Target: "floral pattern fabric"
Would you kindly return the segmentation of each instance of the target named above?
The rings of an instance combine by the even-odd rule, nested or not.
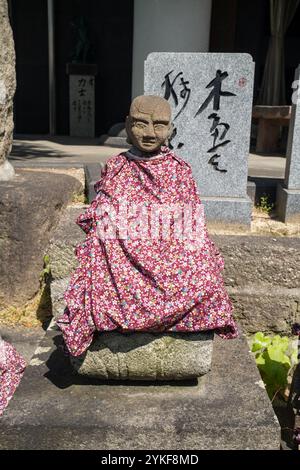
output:
[[[18,386],[21,379],[26,366],[25,360],[19,355],[13,346],[8,343],[4,341],[0,338],[0,417],[4,410],[7,406],[15,391]]]
[[[224,285],[221,273],[224,266],[223,258],[208,235],[203,215],[201,230],[201,244],[190,247],[186,240],[175,237],[171,228],[169,237],[163,237],[161,233],[155,238],[148,236],[122,238],[118,228],[116,237],[105,239],[99,236],[99,225],[114,226],[113,218],[104,208],[109,205],[118,215],[123,199],[149,212],[155,207],[168,207],[173,204],[192,207],[193,214],[202,206],[190,166],[167,147],[163,147],[159,156],[147,159],[130,158],[130,153],[122,153],[108,160],[100,179],[95,186],[97,196],[85,212],[78,217],[77,223],[86,233],[86,240],[75,248],[79,264],[72,276],[65,294],[66,309],[57,322],[62,331],[68,351],[75,356],[82,354],[92,342],[95,331],[116,330],[123,333],[133,331],[166,332],[190,332],[214,330],[225,338],[237,337],[237,329],[232,316],[232,306]],[[159,230],[163,230],[162,221],[158,219]],[[134,222],[134,213],[131,218]]]

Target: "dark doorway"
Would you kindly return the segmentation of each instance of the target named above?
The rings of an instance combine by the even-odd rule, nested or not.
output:
[[[76,43],[73,24],[81,18],[85,21],[92,49],[89,60],[97,64],[98,68],[95,85],[95,134],[100,135],[106,132],[113,123],[124,121],[131,99],[132,54],[133,30],[133,0],[114,0],[110,2],[95,0],[54,0],[55,14],[56,108],[56,120],[57,134],[69,135],[69,78],[66,73],[66,64],[72,60]],[[47,134],[49,130],[48,77],[48,43],[47,0],[11,0],[11,16],[16,48],[17,88],[15,99],[15,129],[16,133]]]
[[[210,40],[210,52],[245,52],[251,54],[255,63],[254,102],[255,103],[259,93],[268,49],[270,34],[270,0],[253,0],[249,1],[241,0],[213,0],[212,7],[211,33]],[[291,103],[292,85],[295,70],[300,62],[300,5],[285,35],[285,66],[286,92],[287,104]]]
[[[131,98],[132,52],[133,30],[133,0],[114,0],[109,2],[96,0],[66,0],[56,1],[55,8],[56,38],[56,66],[57,88],[57,133],[62,134],[69,134],[69,99],[68,92],[69,88],[68,77],[66,73],[66,64],[71,60],[76,40],[72,24],[82,18],[86,24],[91,46],[91,52],[89,60],[95,62],[98,68],[95,85],[95,113],[96,117],[95,128],[96,135],[100,135],[108,130],[111,125],[125,120]]]
[[[42,134],[48,133],[49,129],[48,79],[48,58],[47,13],[47,0],[12,0],[10,5],[11,21],[14,35],[16,54],[16,65],[17,87],[15,97],[14,109],[15,133]]]

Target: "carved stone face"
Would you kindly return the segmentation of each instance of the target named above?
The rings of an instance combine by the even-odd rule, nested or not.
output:
[[[151,153],[159,150],[161,146],[166,144],[169,137],[172,131],[171,118],[171,110],[168,101],[163,98],[156,96],[139,96],[133,100],[130,109],[130,113],[126,120],[126,129],[130,142],[138,149],[145,153]]]

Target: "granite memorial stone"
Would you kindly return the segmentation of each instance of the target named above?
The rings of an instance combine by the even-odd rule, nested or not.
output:
[[[150,53],[145,62],[145,73],[144,94],[149,95],[160,95],[167,99],[172,106],[174,128],[169,144],[172,149],[191,164],[205,209],[209,221],[250,225],[252,203],[247,193],[248,160],[252,104],[254,63],[250,54],[192,53]]]
[[[299,90],[300,66],[297,67],[295,74],[295,84],[297,85],[297,89],[293,95],[293,101],[287,148],[287,158],[284,185],[279,184],[277,190],[277,211],[281,220],[285,222],[300,222],[300,113]]]

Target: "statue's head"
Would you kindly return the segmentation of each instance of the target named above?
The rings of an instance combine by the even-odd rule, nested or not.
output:
[[[157,96],[138,96],[133,101],[131,105],[129,115],[126,120],[126,129],[130,143],[143,152],[150,153],[159,150],[162,145],[166,145],[168,139],[172,132],[171,113],[171,109],[168,101],[161,97]]]

